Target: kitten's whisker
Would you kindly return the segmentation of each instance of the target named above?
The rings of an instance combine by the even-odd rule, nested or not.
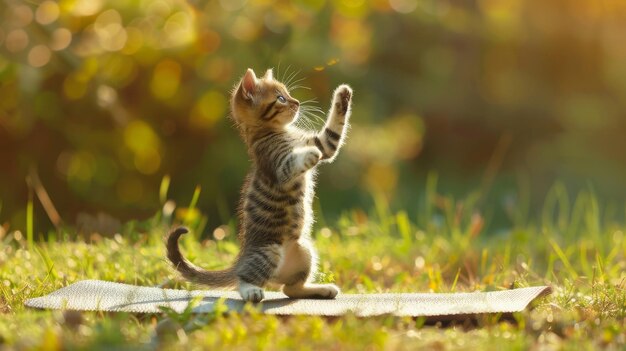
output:
[[[312,113],[307,111],[305,111],[304,110],[303,115],[310,119],[313,118],[318,119],[315,114]]]
[[[285,81],[284,77],[288,74],[290,67],[291,69],[291,65],[288,65],[282,77],[278,76],[277,74],[277,77],[279,77],[279,81],[283,82]]]
[[[307,100],[305,101],[300,103],[300,105],[310,109],[317,109],[321,110],[322,109],[318,106],[314,104],[314,101]]]
[[[284,76],[281,80],[285,86],[287,86],[289,85],[288,82],[291,78],[295,72],[295,71],[290,73],[287,71],[286,71]]]
[[[325,111],[323,111],[320,107],[313,105],[306,105],[307,101],[305,101],[304,104],[302,102],[300,107],[301,111],[308,115],[315,117],[318,120],[324,121],[324,118],[320,117],[325,115]]]
[[[295,79],[300,72],[300,70],[299,70],[297,71],[296,71],[288,77],[284,83],[285,86],[289,86],[293,83],[292,80]]]
[[[301,102],[301,104],[314,103],[318,102],[317,101],[317,99],[315,98],[310,98],[312,99],[305,100]]]
[[[280,69],[281,61],[279,60],[277,69],[276,70],[276,77],[279,78],[280,76]]]
[[[298,78],[297,80],[289,82],[290,84],[288,85],[291,85],[299,82],[305,79],[305,77],[301,77],[303,78]],[[297,78],[295,77],[291,78],[293,79]],[[299,74],[299,71],[298,72]]]
[[[291,86],[287,88],[289,92],[290,91],[293,91],[298,89],[302,89],[311,90],[311,88],[305,86],[299,85],[295,85],[297,86]]]
[[[310,115],[308,116],[315,118],[311,121],[318,122],[321,124],[324,124],[326,121],[321,116],[315,115]]]
[[[296,80],[294,80],[289,82],[290,83],[285,85],[292,87],[290,86],[293,86],[298,83],[304,80],[306,78],[304,77],[296,79],[296,77],[292,78]]]
[[[306,111],[316,112],[322,114],[324,114],[324,110],[321,109],[321,108],[313,106],[301,106],[301,110],[302,109]]]
[[[322,126],[317,123],[321,124],[325,123],[325,120],[318,115],[314,113],[311,111],[305,109],[301,111],[301,117],[303,117],[301,120],[301,124],[306,126],[307,128],[316,129],[320,129],[317,127],[321,127]]]
[[[310,112],[305,112],[303,115],[307,117],[309,119],[321,122],[325,121],[324,120],[321,116]]]
[[[295,78],[296,76],[299,72],[299,70],[295,70],[285,78],[284,83],[285,85],[289,85],[290,80]]]

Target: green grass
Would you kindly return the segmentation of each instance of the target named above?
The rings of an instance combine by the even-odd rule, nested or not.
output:
[[[101,279],[142,285],[181,288],[193,288],[189,284],[178,281],[165,260],[162,239],[169,222],[169,215],[163,218],[160,214],[145,222],[127,224],[122,234],[109,238],[93,235],[87,240],[69,240],[67,234],[29,245],[30,235],[10,231],[0,236],[0,343],[19,349],[58,349],[165,348],[218,349],[223,346],[239,349],[414,349],[421,347],[436,349],[624,349],[626,345],[626,224],[612,218],[591,193],[583,192],[572,201],[558,184],[547,196],[543,210],[535,221],[521,205],[509,205],[510,229],[488,231],[478,195],[457,200],[439,195],[432,186],[426,191],[425,200],[415,213],[391,210],[383,196],[375,197],[375,206],[370,213],[358,210],[347,212],[335,223],[326,223],[321,219],[314,234],[321,258],[320,280],[336,282],[346,292],[440,292],[506,289],[534,285],[552,285],[554,294],[540,300],[533,308],[514,316],[518,323],[498,322],[492,318],[480,319],[477,327],[459,326],[446,328],[422,325],[424,321],[390,316],[364,319],[348,316],[332,320],[303,316],[284,318],[259,314],[252,308],[243,313],[201,315],[165,313],[154,315],[84,313],[80,314],[33,310],[22,307],[25,299],[45,294],[82,279]],[[210,269],[226,267],[233,259],[237,251],[232,222],[222,229],[231,233],[222,240],[199,240],[191,234],[184,242],[185,254],[199,265]],[[179,219],[196,228],[205,228],[206,220],[191,204],[190,208],[177,211]]]

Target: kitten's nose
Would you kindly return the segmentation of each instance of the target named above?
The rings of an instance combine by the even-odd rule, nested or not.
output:
[[[299,107],[300,103],[299,101],[294,99],[293,101],[292,99],[292,103],[297,107]]]

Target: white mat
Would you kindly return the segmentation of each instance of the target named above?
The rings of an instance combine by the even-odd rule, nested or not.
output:
[[[494,313],[509,313],[523,311],[531,301],[542,295],[550,293],[550,288],[546,286],[532,287],[489,292],[455,293],[426,293],[340,294],[335,300],[301,299],[290,299],[280,292],[265,292],[265,299],[258,307],[265,313],[279,315],[304,315],[339,316],[350,312],[362,317],[389,314],[397,316],[427,317],[460,316]],[[63,309],[85,311],[99,311],[145,313],[161,313],[160,306],[165,306],[179,312],[183,312],[193,298],[201,296],[192,311],[199,313],[208,313],[214,311],[216,302],[222,297],[229,310],[240,311],[245,305],[236,291],[197,290],[190,291],[137,286],[97,280],[84,280],[55,291],[48,295],[27,300],[25,306],[44,309]]]

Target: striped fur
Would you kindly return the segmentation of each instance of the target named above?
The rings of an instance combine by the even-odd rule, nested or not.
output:
[[[352,92],[348,85],[341,85],[335,91],[327,121],[322,130],[316,133],[301,130],[291,125],[298,118],[299,102],[290,96],[285,86],[272,78],[271,69],[262,78],[258,78],[250,68],[233,92],[231,102],[232,116],[247,146],[252,162],[252,166],[242,190],[240,205],[240,235],[241,248],[238,258],[231,268],[220,271],[205,271],[188,262],[181,254],[178,245],[178,238],[187,230],[179,228],[170,233],[167,245],[168,257],[180,273],[189,280],[215,287],[224,287],[237,284],[241,295],[245,300],[257,302],[263,299],[263,287],[269,282],[282,284],[284,293],[293,298],[305,297],[334,298],[340,290],[332,284],[312,284],[317,266],[317,255],[310,237],[311,226],[313,222],[312,201],[314,193],[314,176],[317,164],[333,162],[344,140],[349,121]]]

